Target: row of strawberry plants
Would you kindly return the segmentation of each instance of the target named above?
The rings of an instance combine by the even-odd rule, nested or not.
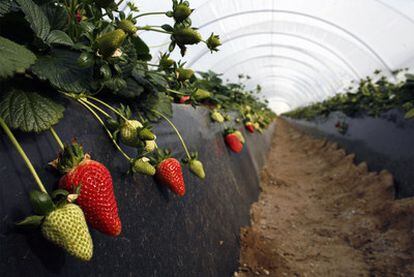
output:
[[[298,119],[302,119],[311,120],[319,116],[327,117],[330,113],[338,111],[343,113],[348,116],[353,117],[364,114],[375,117],[379,116],[382,113],[392,109],[400,109],[404,111],[407,119],[414,117],[414,94],[412,93],[414,82],[414,76],[410,74],[406,74],[403,80],[396,82],[391,82],[386,76],[380,76],[381,71],[374,71],[375,78],[368,77],[361,79],[355,88],[351,86],[343,93],[338,94],[321,102],[312,104],[308,106],[298,108],[292,111],[285,113],[286,116]],[[407,69],[402,70],[398,70],[393,73],[395,78],[398,79],[401,73],[407,71]],[[336,127],[341,130],[345,130],[346,123],[338,122]]]
[[[188,164],[189,170],[201,179],[205,178],[204,168],[196,152],[191,152],[180,133],[169,118],[172,114],[172,102],[197,106],[202,105],[211,109],[211,119],[222,123],[226,120],[225,141],[233,151],[240,152],[245,141],[235,124],[243,122],[250,133],[256,129],[260,132],[270,124],[274,116],[265,103],[254,95],[258,91],[247,91],[243,83],[226,84],[213,72],[196,74],[192,69],[185,67],[185,62],[172,60],[169,54],[177,48],[184,57],[188,46],[203,43],[213,52],[218,50],[220,39],[214,33],[204,40],[196,28],[192,27],[191,15],[193,11],[188,1],[172,0],[172,9],[168,11],[141,13],[132,2],[127,2],[128,14],[119,8],[123,0],[116,2],[112,0],[0,0],[0,126],[26,164],[39,189],[30,192],[30,199],[35,214],[19,222],[19,226],[40,227],[45,238],[64,248],[69,253],[84,261],[91,260],[93,253],[93,242],[89,232],[90,227],[110,236],[118,236],[122,229],[111,174],[103,164],[92,159],[75,139],[70,142],[64,142],[53,127],[63,118],[65,108],[62,99],[76,102],[86,110],[102,127],[114,146],[125,159],[129,168],[128,172],[154,176],[156,181],[167,186],[178,196],[185,195],[185,186],[180,161],[171,156],[171,150],[158,148],[156,135],[152,128],[154,123],[165,119],[172,127],[181,143],[186,155],[182,162]],[[62,174],[58,188],[49,194],[26,153],[14,135],[12,128],[34,135],[47,130],[55,140],[60,152],[57,159],[49,164]],[[160,55],[157,63],[151,63],[150,49],[138,35],[141,32],[154,32],[171,37],[168,52]],[[174,21],[173,25],[150,26],[141,24],[145,16],[164,16]],[[127,153],[125,146],[136,148],[133,156]],[[64,114],[70,117],[70,110]]]

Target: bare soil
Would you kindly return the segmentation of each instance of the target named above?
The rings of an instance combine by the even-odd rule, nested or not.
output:
[[[354,164],[354,155],[348,155],[334,143],[309,137],[282,120],[278,120],[276,130],[267,164],[262,174],[262,190],[259,201],[251,207],[251,227],[241,229],[241,253],[239,270],[234,276],[414,276],[414,198],[395,200],[393,178],[388,171],[368,172],[366,163]]]

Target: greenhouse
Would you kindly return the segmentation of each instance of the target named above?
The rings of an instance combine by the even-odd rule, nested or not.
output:
[[[0,0],[0,276],[367,276],[414,276],[414,37],[409,34],[414,27],[414,2],[406,0],[163,0]]]

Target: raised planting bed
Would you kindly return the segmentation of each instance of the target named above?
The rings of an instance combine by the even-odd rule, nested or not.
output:
[[[137,174],[133,176],[125,174],[128,166],[114,148],[99,125],[88,115],[86,110],[72,102],[67,108],[71,115],[64,118],[55,128],[63,139],[69,140],[74,133],[92,156],[107,166],[111,171],[123,227],[121,235],[115,238],[106,236],[92,229],[91,233],[94,241],[94,258],[86,264],[65,253],[65,251],[44,239],[39,230],[26,232],[14,227],[14,223],[31,213],[32,208],[28,200],[28,194],[35,186],[32,178],[16,151],[12,148],[6,136],[0,136],[0,219],[0,276],[229,276],[238,268],[239,244],[239,228],[249,224],[249,209],[252,202],[256,201],[259,193],[259,183],[258,172],[263,165],[275,125],[271,125],[262,135],[243,133],[248,141],[240,154],[230,153],[223,140],[222,133],[223,125],[211,123],[208,110],[201,108],[194,109],[189,106],[174,106],[174,116],[172,120],[177,126],[191,148],[197,149],[208,177],[202,181],[189,172],[187,168],[183,169],[187,189],[186,196],[179,198],[164,187],[157,185],[152,178]],[[37,137],[16,132],[17,137],[50,190],[54,189],[59,176],[45,165],[55,157],[58,149],[49,132],[40,133]],[[182,149],[171,127],[164,122],[155,126],[159,146],[174,149]],[[185,153],[174,153],[179,157]]]
[[[377,171],[384,169],[388,170],[394,175],[396,186],[396,197],[401,198],[414,196],[414,120],[408,120],[404,118],[405,113],[400,110],[394,109],[383,113],[378,117],[373,117],[364,115],[355,117],[350,117],[338,112],[331,113],[326,117],[318,117],[310,121],[286,118],[288,121],[307,133],[317,137],[323,137],[336,142],[350,153],[355,153],[357,162],[366,161],[370,169]],[[348,125],[342,130],[338,123]]]

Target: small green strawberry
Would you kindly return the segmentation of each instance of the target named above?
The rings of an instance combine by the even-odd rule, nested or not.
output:
[[[178,5],[177,5],[174,10],[173,12],[173,16],[176,22],[182,22],[188,18],[194,10],[190,9],[187,3],[182,3]]]
[[[116,30],[106,33],[96,39],[96,42],[99,53],[101,55],[105,58],[111,57],[115,52],[123,43],[126,37],[126,36],[125,32],[121,29],[116,29]]]
[[[118,24],[118,28],[123,30],[126,33],[132,35],[136,33],[138,29],[137,28],[131,20],[123,19]]]
[[[152,176],[155,175],[156,171],[155,167],[150,163],[148,158],[144,157],[143,158],[137,159],[132,162],[132,171],[135,173],[140,173],[146,175]]]
[[[211,97],[211,93],[208,91],[201,89],[197,89],[193,94],[192,96],[195,100],[200,101],[207,99]]]
[[[234,133],[244,145],[245,142],[245,139],[241,132],[239,130],[235,130],[237,131],[234,131]]]
[[[141,140],[153,140],[155,139],[155,135],[147,128],[141,128],[143,129],[139,130],[138,135]]]
[[[205,179],[205,173],[204,168],[202,162],[196,159],[194,159],[190,161],[189,164],[190,171],[200,178],[203,179]]]
[[[92,258],[93,252],[93,244],[83,212],[80,207],[74,204],[65,204],[53,211],[45,217],[41,229],[42,233],[44,237],[63,248],[70,254],[84,261],[88,261]]]
[[[154,140],[146,140],[145,143],[144,149],[146,152],[150,152],[154,151],[157,147],[156,141]]]
[[[176,69],[177,80],[181,82],[183,82],[190,79],[194,74],[194,71],[191,69],[180,68],[182,67]]]
[[[139,136],[138,132],[139,128],[142,128],[143,126],[140,121],[134,120],[128,120],[124,122],[124,123],[120,128],[120,137],[122,142],[126,145],[131,146],[133,147],[138,145],[140,141],[139,140]]]
[[[187,158],[182,159],[182,162],[186,164],[188,163],[190,171],[194,174],[201,179],[204,179],[206,175],[204,169],[202,162],[199,160],[198,159],[198,153],[196,152],[192,153],[190,153],[190,157],[185,157]]]
[[[175,29],[173,35],[174,38],[178,45],[190,45],[197,44],[202,41],[202,37],[200,33],[196,30],[191,28],[183,28],[179,29]]]
[[[211,119],[216,122],[220,123],[224,122],[224,118],[222,114],[216,110],[214,111],[212,111],[210,115]]]
[[[211,52],[216,51],[218,51],[218,47],[221,46],[221,42],[218,35],[214,35],[214,33],[212,33],[209,38],[208,38],[206,42],[208,49],[212,50],[211,51]]]

